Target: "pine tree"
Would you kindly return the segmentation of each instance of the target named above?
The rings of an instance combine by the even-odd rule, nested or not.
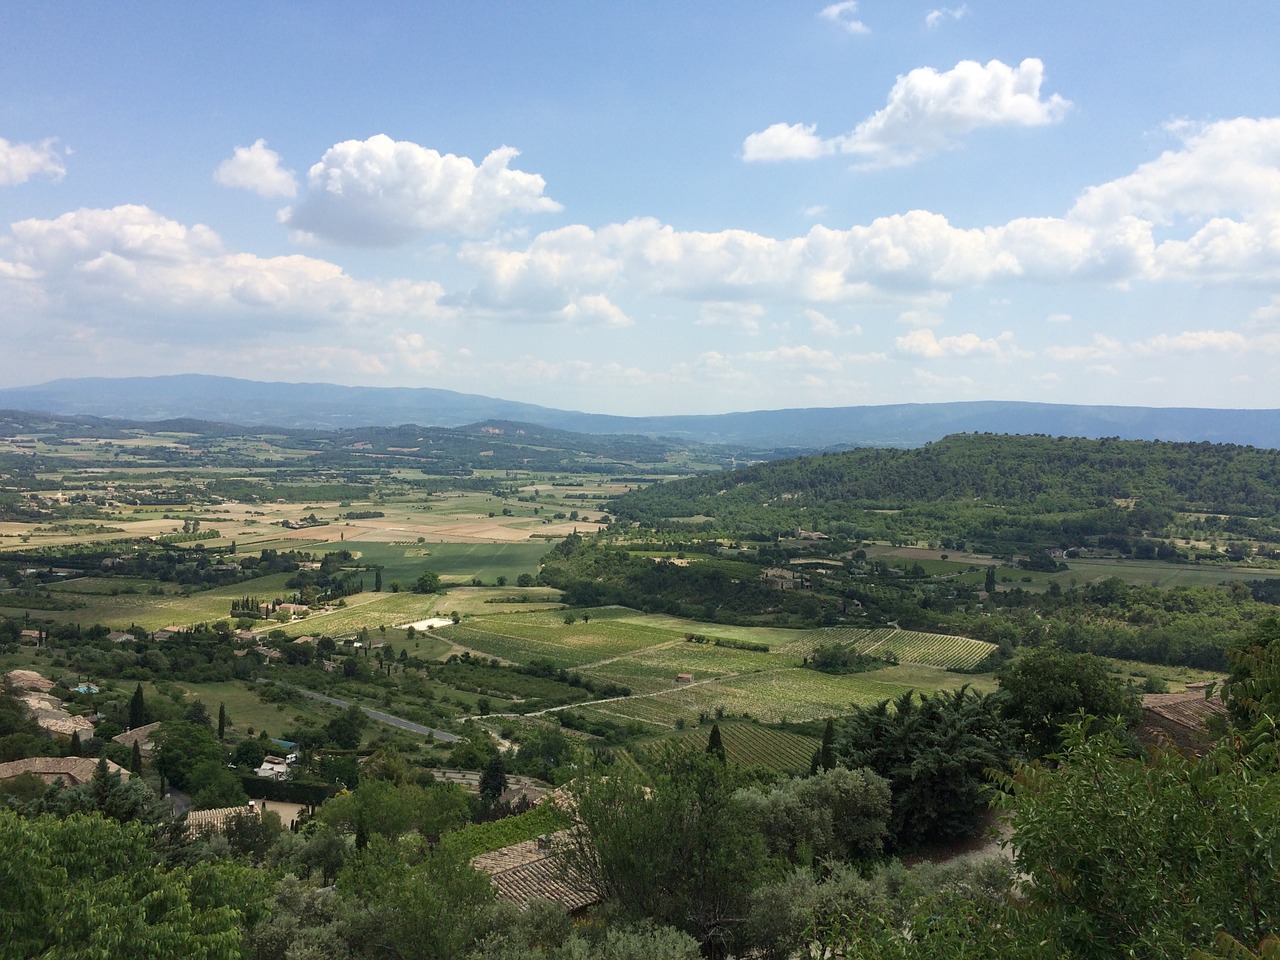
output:
[[[705,753],[713,755],[723,763],[727,760],[726,754],[718,724],[713,723],[710,733],[708,742]]]
[[[145,724],[145,713],[144,692],[140,682],[136,687],[135,691],[130,701],[129,710],[129,728],[132,729]]]

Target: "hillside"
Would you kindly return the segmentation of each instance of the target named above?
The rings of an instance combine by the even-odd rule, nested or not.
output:
[[[734,534],[778,534],[798,527],[854,536],[980,539],[1000,552],[1011,545],[1064,545],[1091,538],[1166,533],[1175,512],[1225,514],[1234,519],[1223,529],[1266,539],[1280,536],[1268,522],[1280,512],[1280,451],[1228,445],[959,434],[915,450],[867,449],[766,463],[728,473],[678,481],[626,494],[613,504],[617,516],[652,526],[686,521]]]
[[[908,404],[753,411],[708,415],[628,417],[569,411],[434,388],[354,387],[317,383],[271,383],[202,375],[172,375],[151,377],[62,379],[39,385],[0,389],[0,408],[152,421],[184,418],[292,428],[339,429],[369,425],[390,426],[409,422],[441,427],[454,427],[486,420],[516,421],[580,433],[654,435],[759,448],[839,448],[857,446],[915,447],[954,433],[986,432],[1179,441],[1204,441],[1280,447],[1280,416],[1273,410],[1118,407],[995,401]]]

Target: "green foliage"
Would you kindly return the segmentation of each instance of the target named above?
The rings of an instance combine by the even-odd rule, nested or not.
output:
[[[47,816],[25,821],[11,812],[0,810],[0,941],[5,957],[94,958],[124,956],[161,960],[178,956],[195,960],[235,960],[240,957],[241,921],[257,913],[255,905],[268,888],[265,875],[218,863],[168,870],[154,864],[146,828],[136,823],[119,823],[94,815],[74,814],[65,819]]]
[[[868,770],[850,771],[839,766],[808,777],[791,778],[772,788],[749,787],[738,791],[734,799],[741,804],[750,823],[764,836],[770,855],[793,864],[810,865],[825,861],[864,861],[879,856],[887,833],[891,806],[891,793],[885,780]]]
[[[1013,754],[1012,737],[994,699],[966,688],[919,697],[912,691],[869,708],[858,708],[838,726],[835,754],[851,769],[867,767],[889,782],[894,807],[890,821],[890,843],[896,849],[972,835],[986,806],[987,771],[1007,769]]]
[[[467,821],[470,810],[461,788],[453,784],[438,784],[427,787],[406,784],[399,786],[389,781],[365,779],[353,792],[335,797],[322,807],[320,817],[322,822],[340,832],[353,835],[361,848],[374,836],[394,841],[412,829],[427,838],[434,838]]]
[[[670,751],[655,756],[648,782],[638,769],[614,769],[607,777],[585,780],[576,793],[578,814],[587,831],[573,835],[575,845],[570,855],[574,869],[591,878],[625,917],[648,918],[677,928],[697,938],[708,952],[720,955],[736,941],[750,892],[763,872],[767,858],[762,835],[748,825],[733,792],[743,783],[737,770],[705,754]]]
[[[572,819],[554,803],[544,802],[535,807],[522,813],[482,823],[473,823],[450,832],[443,837],[442,843],[457,854],[469,859],[475,856],[571,827]]]
[[[413,591],[417,593],[429,594],[438,592],[441,585],[441,581],[439,575],[430,569],[422,571],[413,584]]]
[[[1021,764],[1002,781],[1014,836],[1015,866],[1031,879],[1025,886],[1032,936],[1051,937],[1066,953],[1083,958],[1125,956],[1180,959],[1194,946],[1207,947],[1220,929],[1246,943],[1257,943],[1280,925],[1280,884],[1276,883],[1277,853],[1280,849],[1280,778],[1259,776],[1251,761],[1224,746],[1198,760],[1167,751],[1147,761],[1129,757],[1119,732],[1089,737],[1083,723],[1068,727],[1062,763],[1055,768]]]
[[[488,911],[494,895],[489,879],[471,868],[466,861],[447,850],[437,849],[411,858],[382,837],[375,837],[366,849],[351,856],[338,878],[338,890],[349,899],[351,908],[345,920],[346,937],[353,956],[379,960],[390,957],[418,960],[453,960],[464,955],[485,931]]]
[[[212,768],[224,768],[226,760],[223,749],[208,726],[186,721],[164,721],[151,737],[154,744],[153,767],[178,790],[195,789],[194,773],[203,763],[205,772]]]
[[[1032,757],[1042,757],[1055,752],[1060,747],[1062,726],[1081,714],[1104,719],[1120,718],[1127,727],[1136,724],[1140,714],[1140,697],[1136,689],[1109,674],[1104,660],[1086,653],[1065,653],[1055,648],[1048,647],[1028,651],[999,673],[1001,715],[1022,732],[1025,751]]]

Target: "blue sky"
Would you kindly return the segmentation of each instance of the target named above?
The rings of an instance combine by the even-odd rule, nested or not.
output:
[[[1280,6],[1269,3],[771,3],[475,3],[77,4],[0,3],[0,384],[12,386],[65,377],[205,372],[268,380],[438,387],[595,412],[641,415],[986,398],[1161,406],[1280,407]]]

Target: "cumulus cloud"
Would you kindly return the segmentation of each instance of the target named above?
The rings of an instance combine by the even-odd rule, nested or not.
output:
[[[1154,282],[1224,282],[1272,285],[1280,281],[1280,121],[1231,121],[1182,132],[1183,145],[1121,179],[1084,190],[1070,211],[1059,217],[1023,217],[983,227],[959,227],[937,212],[910,210],[837,230],[818,223],[799,236],[773,237],[743,230],[684,231],[649,217],[593,228],[577,224],[546,232],[517,247],[494,241],[464,246],[460,257],[478,274],[471,290],[457,298],[458,304],[501,311],[560,311],[583,295],[668,297],[708,305],[698,317],[702,323],[727,322],[722,304],[794,304],[824,312],[830,305],[895,304],[901,322],[910,327],[935,326],[951,292],[1013,281],[1043,284],[1084,283],[1121,287]],[[1216,165],[1230,161],[1224,143],[1240,145],[1242,158],[1230,183],[1217,176]],[[1068,323],[1068,313],[1046,315],[1044,325]]]
[[[437,283],[401,281],[373,284],[355,280],[334,263],[299,255],[266,258],[227,250],[215,232],[203,225],[185,226],[144,206],[128,205],[109,209],[80,209],[51,220],[29,219],[12,224],[7,270],[0,270],[0,300],[16,295],[39,305],[31,319],[61,328],[81,317],[91,315],[98,326],[114,334],[155,338],[171,328],[176,337],[224,337],[232,328],[245,337],[285,328],[304,329],[382,318],[437,318],[447,313],[439,304],[443,291]]]
[[[866,34],[870,32],[869,28],[857,18],[858,3],[854,0],[844,0],[824,7],[819,13],[819,17],[839,25],[852,34]]]
[[[851,133],[828,138],[818,136],[815,125],[777,123],[744,139],[743,158],[749,161],[809,159],[835,153],[861,156],[866,167],[905,166],[936,152],[956,146],[966,136],[979,129],[1006,126],[1032,127],[1060,122],[1071,104],[1058,94],[1041,97],[1044,69],[1041,60],[1029,57],[1013,68],[996,59],[984,65],[973,61],[961,61],[953,69],[943,72],[924,66],[897,78],[884,108],[857,125]]]
[[[928,29],[935,29],[945,21],[953,21],[961,19],[969,13],[968,6],[963,4],[955,8],[936,8],[926,13],[925,22]]]
[[[267,147],[265,140],[260,138],[249,147],[235,147],[233,156],[221,162],[214,171],[214,182],[229,188],[247,190],[267,198],[297,196],[298,183],[294,171],[283,168],[281,155]]]
[[[505,146],[489,153],[478,166],[468,158],[438,152],[411,142],[395,141],[383,134],[361,141],[351,140],[334,145],[307,173],[307,194],[299,204],[281,211],[281,221],[302,234],[341,244],[374,247],[394,246],[429,234],[472,237],[486,234],[511,214],[560,211],[561,205],[544,195],[545,182],[541,176],[510,168],[519,151]]]
[[[750,162],[798,159],[811,159],[835,153],[837,145],[835,140],[826,140],[816,135],[816,125],[775,123],[764,130],[748,135],[743,142],[743,159]]]
[[[67,173],[62,158],[55,148],[56,138],[48,138],[32,143],[16,143],[0,138],[0,186],[16,185],[24,183],[36,176],[48,177],[57,182]]]

